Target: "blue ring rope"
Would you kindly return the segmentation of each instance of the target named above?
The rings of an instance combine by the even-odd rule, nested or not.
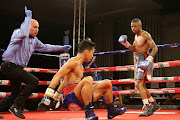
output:
[[[106,55],[120,54],[132,52],[133,51],[128,50],[130,49],[126,49],[124,50],[118,50],[114,51],[100,52],[92,54],[95,56]],[[172,44],[167,44],[161,45],[157,45],[158,49],[167,48],[175,48],[180,47],[180,43],[174,43]],[[54,57],[58,57],[59,59],[59,55],[44,54],[40,53],[33,53],[34,56],[41,56]],[[5,50],[4,49],[0,49],[0,52],[4,52]]]

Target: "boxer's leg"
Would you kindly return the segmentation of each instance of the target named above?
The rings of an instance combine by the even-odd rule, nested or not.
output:
[[[93,78],[90,76],[83,78],[78,84],[75,88],[74,91],[75,94],[78,99],[81,103],[84,103],[84,107],[85,111],[86,119],[97,120],[98,120],[98,118],[94,113],[94,112],[92,108],[92,90]]]
[[[150,93],[145,86],[144,84],[145,91],[146,89],[147,96],[149,100],[150,104],[152,107],[152,111],[153,113],[161,109],[160,105],[157,104],[155,100],[154,102],[154,100]],[[151,63],[147,70],[147,80],[151,82],[152,81],[153,75],[154,63]]]
[[[107,106],[108,115],[108,119],[111,119],[118,115],[122,115],[120,114],[126,113],[124,112],[128,109],[127,108],[123,108],[119,109],[118,108],[114,108],[113,99],[112,89],[112,85],[110,81],[108,80],[104,80],[101,82],[97,83],[93,85],[93,92],[94,98],[93,100],[94,102],[97,101],[98,98],[102,95],[104,96]]]
[[[148,98],[145,87],[146,77],[146,71],[142,70],[141,69],[137,67],[141,61],[143,61],[145,58],[145,54],[136,54],[136,63],[135,74],[136,84],[135,84],[137,89],[139,90],[143,103],[143,107],[144,111],[143,114],[139,115],[140,117],[143,116],[150,116],[152,115],[151,106],[149,104]]]

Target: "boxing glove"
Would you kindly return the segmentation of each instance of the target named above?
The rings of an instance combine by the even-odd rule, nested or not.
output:
[[[146,59],[146,60],[141,61],[139,65],[138,64],[138,68],[139,68],[146,71],[151,63],[153,62],[153,57],[152,56],[148,56]]]
[[[126,47],[127,48],[129,48],[130,45],[128,41],[127,40],[127,35],[121,35],[118,41],[120,43]]]

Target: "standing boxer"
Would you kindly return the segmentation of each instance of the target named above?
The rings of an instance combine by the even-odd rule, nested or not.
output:
[[[139,91],[144,105],[143,107],[144,111],[143,114],[139,115],[140,117],[143,116],[149,116],[153,115],[154,112],[160,109],[160,107],[154,100],[149,92],[145,86],[146,78],[150,81],[152,81],[153,69],[153,60],[155,56],[158,51],[158,49],[150,34],[146,31],[142,30],[142,24],[140,19],[136,18],[131,21],[131,28],[133,32],[135,35],[133,45],[130,44],[127,40],[127,36],[125,35],[121,35],[118,41],[119,42],[127,48],[133,52],[136,52],[136,63],[135,74],[136,86]],[[151,53],[148,55],[150,47],[152,49]],[[151,104],[148,103],[150,102]]]

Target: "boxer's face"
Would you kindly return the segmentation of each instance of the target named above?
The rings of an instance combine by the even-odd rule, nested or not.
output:
[[[87,51],[86,56],[86,62],[90,62],[90,61],[93,57],[93,56],[95,49],[93,47],[93,49],[89,51],[90,50]]]
[[[138,22],[134,22],[136,23],[131,23],[131,29],[134,34],[136,34],[140,32],[141,28],[141,24]]]

